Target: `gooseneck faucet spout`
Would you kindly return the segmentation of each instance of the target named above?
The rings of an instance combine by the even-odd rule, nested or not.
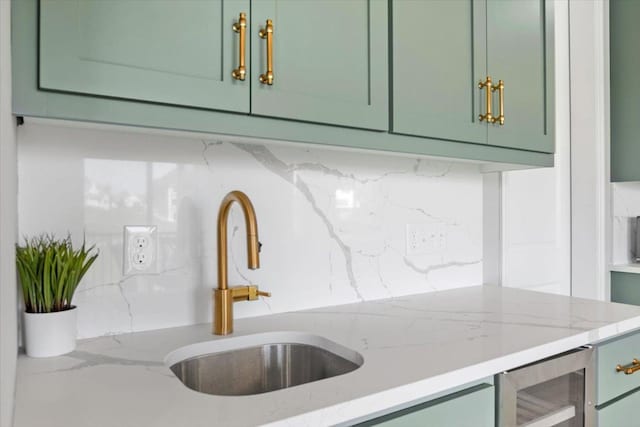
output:
[[[248,269],[259,269],[259,256],[260,244],[258,240],[257,220],[253,206],[247,195],[240,191],[232,191],[226,195],[221,204],[218,215],[217,228],[218,274],[218,288],[214,290],[214,316],[213,333],[217,335],[226,335],[233,332],[233,303],[237,301],[249,301],[258,299],[258,296],[270,296],[270,293],[259,291],[257,286],[253,285],[238,286],[230,288],[228,286],[227,235],[227,224],[229,212],[233,203],[237,202],[242,209],[245,219],[247,238]]]
[[[242,209],[244,214],[247,234],[247,250],[248,268],[253,270],[259,268],[259,248],[257,222],[255,211],[251,202],[247,195],[239,191],[232,191],[226,195],[221,204],[218,215],[217,226],[218,273],[218,289],[223,290],[228,288],[227,257],[227,224],[229,212],[233,202],[237,202]]]

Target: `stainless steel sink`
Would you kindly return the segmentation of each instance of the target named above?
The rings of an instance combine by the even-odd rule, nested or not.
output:
[[[258,394],[295,386],[349,373],[362,365],[362,359],[360,355],[347,349],[347,354],[340,355],[321,347],[307,343],[288,343],[269,343],[190,357],[171,365],[170,369],[187,387],[200,392],[216,395],[235,396]]]

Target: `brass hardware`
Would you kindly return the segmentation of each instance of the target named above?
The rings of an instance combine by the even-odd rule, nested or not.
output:
[[[261,39],[266,39],[267,49],[267,69],[266,73],[259,76],[259,80],[262,84],[273,85],[274,78],[273,67],[273,38],[274,28],[273,23],[271,19],[267,19],[265,28],[259,30],[259,35]]]
[[[246,76],[245,54],[246,38],[246,28],[247,24],[246,19],[246,13],[240,13],[238,22],[235,22],[232,27],[234,32],[239,33],[239,63],[238,67],[232,71],[232,76],[234,79],[244,81]]]
[[[631,364],[623,366],[621,365],[617,365],[616,368],[616,372],[623,372],[627,375],[630,375],[640,370],[640,360],[634,358]]]
[[[248,268],[253,269],[259,268],[259,258],[260,244],[258,240],[257,221],[253,206],[249,198],[243,193],[239,191],[232,191],[226,195],[220,206],[217,223],[218,275],[218,288],[214,290],[214,314],[213,333],[217,335],[226,335],[233,332],[233,303],[239,301],[249,301],[256,300],[260,296],[268,297],[272,295],[267,292],[259,291],[257,286],[253,285],[238,286],[229,288],[227,274],[227,221],[231,205],[236,201],[240,206],[244,214],[247,234],[247,246]]]
[[[492,92],[499,90],[499,117],[494,117],[492,123],[499,122],[500,126],[504,125],[505,120],[504,111],[504,82],[501,80],[499,80],[498,85],[492,87]]]
[[[492,114],[492,80],[490,76],[488,76],[484,82],[480,81],[478,85],[479,89],[486,88],[486,114],[482,115],[483,114],[479,115],[479,119],[481,122],[486,120],[489,123],[494,123],[495,119]]]
[[[253,285],[249,285],[247,286],[243,286],[231,288],[233,299],[235,301],[250,301],[257,300],[259,296],[270,297],[272,293],[268,292],[260,291],[257,286]]]

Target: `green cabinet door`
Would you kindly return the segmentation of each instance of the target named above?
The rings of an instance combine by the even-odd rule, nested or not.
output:
[[[640,401],[640,379],[637,374],[627,375],[617,370],[618,365],[628,366],[640,355],[640,334],[636,332],[619,337],[597,346],[597,362],[596,373],[597,395],[596,402],[597,426],[602,427],[640,427],[640,419],[635,415]],[[622,276],[623,280],[630,280],[634,286],[640,285],[640,280]],[[634,273],[630,276],[639,276]]]
[[[253,0],[252,4],[251,27],[252,58],[251,65],[251,114],[370,129],[388,130],[388,3],[384,0],[351,0],[347,1],[325,0]],[[264,29],[268,19],[273,22],[273,85],[263,84],[259,81],[259,76],[267,71],[267,40],[259,36],[260,29]]]
[[[385,427],[416,427],[420,426],[437,427],[495,427],[495,388],[488,384],[481,384],[465,390],[412,407],[365,422],[357,425],[357,427],[370,427],[374,426]]]
[[[44,89],[204,108],[248,112],[250,99],[250,77],[244,81],[234,80],[230,75],[238,63],[239,37],[231,28],[241,12],[249,12],[249,0],[153,0],[106,1],[102,0],[40,0],[39,87]]]
[[[611,301],[627,304],[640,305],[640,274],[620,272],[611,272]]]
[[[638,358],[640,354],[640,333],[632,333],[614,339],[603,344],[597,345],[597,357],[596,378],[597,390],[596,405],[601,406],[606,405],[622,396],[640,388],[640,378],[636,374],[632,375],[627,375],[622,372],[618,372],[616,368],[619,365],[626,366],[632,364],[633,360]]]
[[[620,400],[615,401],[611,404],[598,409],[596,413],[597,427],[640,427],[640,419],[637,415],[638,402],[640,401],[640,396],[639,392],[635,392],[635,393],[628,395]]]
[[[553,0],[519,0],[515,1],[495,0],[487,0],[487,69],[495,84],[502,79],[504,83],[504,125],[494,124],[489,126],[488,143],[491,145],[543,152],[554,152],[554,117],[553,16]],[[496,90],[493,100],[495,115],[498,115],[499,97]]]
[[[397,133],[550,153],[554,151],[554,116],[553,17],[553,0],[434,0],[430,1],[410,0],[397,0],[392,3],[393,122],[390,129]],[[479,121],[478,116],[487,113],[487,91],[477,85],[491,76],[494,86],[500,80],[504,80],[504,125]],[[500,92],[496,90],[491,93],[492,113],[495,118],[500,112]]]
[[[637,138],[640,133],[640,86],[638,82],[638,70],[640,70],[640,52],[637,47],[640,39],[640,2],[635,0],[610,0],[609,6],[610,20],[610,89],[611,155],[611,181],[640,181],[640,143]]]
[[[461,1],[441,0],[424,1],[420,0],[397,0],[392,2],[393,115],[392,132],[397,133],[485,144],[487,140],[487,125],[478,120],[478,115],[484,112],[485,92],[478,87],[478,82],[484,81],[486,74],[486,4],[484,0],[465,0]]]

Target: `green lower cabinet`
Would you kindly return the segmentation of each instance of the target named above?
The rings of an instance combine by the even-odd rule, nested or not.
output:
[[[640,305],[640,274],[619,272],[611,272],[611,300],[614,302],[637,305]]]
[[[615,368],[619,365],[623,366],[630,365],[634,359],[640,359],[640,333],[636,333],[623,336],[612,340],[603,344],[598,345],[597,352],[597,364],[596,373],[597,393],[596,404],[601,405],[605,404],[619,397],[636,389],[640,388],[640,374],[627,375],[623,372],[618,372]]]
[[[640,427],[640,418],[637,414],[638,405],[640,404],[640,391],[628,395],[602,408],[596,410],[597,427]]]
[[[597,345],[596,384],[596,418],[598,427],[640,427],[640,419],[637,415],[637,409],[640,402],[640,375],[632,371],[628,374],[623,370],[636,365],[634,359],[640,359],[640,331],[622,336],[601,344]],[[622,366],[622,371],[616,368]]]
[[[449,395],[359,424],[358,426],[409,427],[423,426],[436,427],[495,427],[495,388],[489,384],[480,384],[465,390]]]

